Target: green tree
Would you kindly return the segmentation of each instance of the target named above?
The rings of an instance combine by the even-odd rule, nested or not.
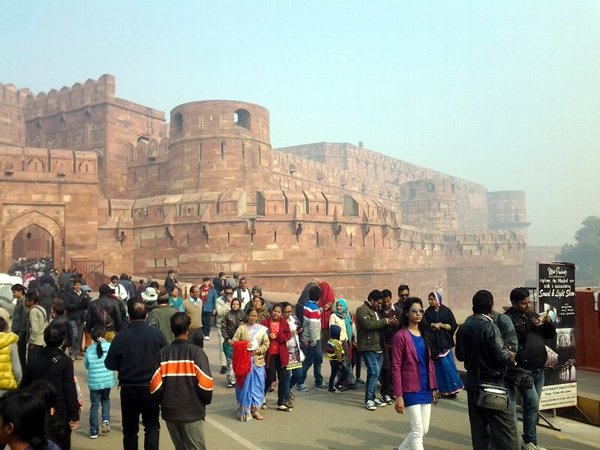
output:
[[[576,264],[577,271],[575,276],[578,280],[598,283],[600,280],[600,217],[596,216],[590,216],[583,221],[581,228],[575,233],[575,244],[565,244],[559,256],[559,261],[571,262]]]

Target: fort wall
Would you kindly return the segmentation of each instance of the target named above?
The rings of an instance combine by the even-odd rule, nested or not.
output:
[[[168,130],[162,112],[115,97],[115,78],[106,74],[99,79],[31,96],[28,91],[0,85],[0,119],[8,108],[23,112],[23,125],[12,121],[0,134],[5,143],[0,148],[0,217],[4,220],[2,266],[8,265],[15,236],[25,224],[38,224],[53,236],[56,260],[67,265],[72,257],[105,260],[105,273],[125,272],[161,278],[168,269],[178,269],[182,281],[197,282],[202,276],[239,271],[271,291],[298,292],[313,276],[328,280],[338,296],[359,300],[375,287],[393,287],[408,282],[413,292],[425,299],[430,290],[441,289],[455,307],[467,309],[474,290],[488,288],[501,299],[513,285],[523,284],[523,254],[526,244],[526,222],[524,196],[519,192],[487,193],[484,186],[388,157],[348,143],[322,143],[274,149],[270,145],[269,111],[262,106],[236,101],[202,101],[183,104],[171,110]],[[19,140],[24,125],[26,145],[15,145]]]

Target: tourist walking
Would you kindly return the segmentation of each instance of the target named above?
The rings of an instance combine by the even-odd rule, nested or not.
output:
[[[340,335],[339,339],[344,351],[343,365],[345,366],[347,373],[347,387],[356,391],[356,379],[353,373],[352,366],[352,354],[357,352],[355,347],[356,343],[356,328],[351,314],[349,310],[345,299],[341,298],[336,301],[333,309],[334,313],[330,316],[329,323],[329,327],[336,325],[340,327]]]
[[[170,307],[168,294],[165,292],[158,296],[157,303],[158,307],[149,312],[149,319],[150,325],[156,327],[164,336],[168,344],[170,344],[176,339],[171,329],[171,318],[177,311]]]
[[[382,407],[387,404],[375,398],[376,394],[376,385],[381,371],[383,360],[383,340],[381,336],[382,329],[388,325],[397,326],[399,321],[395,318],[380,318],[378,314],[383,302],[383,296],[379,290],[374,290],[369,293],[368,298],[356,311],[357,329],[357,336],[358,350],[364,359],[367,370],[367,378],[365,388],[365,408],[370,411],[374,411],[378,406]]]
[[[190,335],[189,340],[195,345],[202,347],[204,346],[204,341],[202,317],[203,307],[200,297],[200,291],[199,287],[194,285],[190,289],[190,297],[183,302],[185,313],[190,317],[191,321]]]
[[[158,363],[151,382],[150,391],[160,404],[162,416],[166,423],[172,441],[177,450],[206,450],[204,426],[206,405],[211,403],[214,386],[208,359],[203,349],[191,343],[189,339],[191,319],[184,313],[177,312],[170,317],[171,331],[175,338],[172,344],[160,350],[158,357]]]
[[[84,365],[88,372],[88,385],[90,392],[90,415],[89,419],[90,431],[90,439],[97,439],[100,429],[100,424],[98,418],[99,409],[101,406],[101,418],[102,416],[101,428],[102,434],[107,434],[110,430],[110,389],[116,386],[116,381],[114,372],[106,368],[104,363],[111,343],[106,340],[106,330],[101,326],[95,326],[91,331],[91,337],[93,344],[87,348],[84,359]]]
[[[264,399],[265,377],[265,355],[269,347],[269,330],[257,322],[257,312],[252,308],[248,313],[247,318],[248,322],[239,326],[232,340],[233,344],[233,365],[236,377],[235,393],[238,404],[237,416],[242,421],[248,421],[252,419],[264,420],[260,412]]]
[[[25,301],[28,308],[28,339],[27,356],[28,360],[34,354],[44,347],[44,331],[48,324],[48,315],[45,308],[38,304],[38,296],[33,292],[27,292],[25,295]]]
[[[428,433],[431,411],[431,405],[437,403],[437,391],[436,374],[433,359],[435,355],[435,343],[433,335],[428,325],[423,319],[424,312],[422,301],[416,297],[409,297],[404,302],[402,320],[403,327],[394,335],[392,351],[392,381],[395,397],[395,408],[398,413],[407,415],[412,430],[396,450],[423,450],[423,438]]]
[[[457,329],[456,320],[451,310],[447,306],[442,304],[442,295],[438,292],[431,292],[428,297],[429,306],[425,312],[425,319],[433,331],[438,352],[437,359],[435,359],[436,377],[438,385],[439,393],[442,397],[454,398],[464,387],[457,370],[452,349],[454,346],[454,335]]]
[[[309,390],[305,383],[310,367],[313,366],[315,385],[316,389],[327,389],[323,382],[323,377],[321,372],[321,368],[323,359],[322,348],[320,339],[321,335],[321,323],[323,310],[317,305],[322,293],[320,287],[314,286],[309,289],[309,300],[304,304],[303,311],[303,332],[301,340],[305,357],[303,364],[303,369],[302,378],[296,386],[297,391],[305,392]]]
[[[175,287],[170,293],[169,296],[169,305],[178,312],[185,312],[185,307],[184,307],[182,298],[179,295],[179,289]]]
[[[99,286],[99,298],[91,301],[86,314],[86,330],[88,334],[91,334],[93,328],[97,326],[103,327],[106,334],[104,338],[109,342],[113,341],[116,333],[122,330],[122,313],[119,304],[120,301],[110,296],[112,289],[106,284]]]
[[[217,292],[211,284],[211,281],[209,277],[204,277],[202,286],[201,287],[200,298],[202,302],[202,315],[203,337],[204,340],[209,340],[210,338],[211,323],[214,316],[216,316],[216,304]]]
[[[149,388],[151,379],[155,370],[155,365],[160,349],[168,345],[162,333],[158,329],[149,327],[146,321],[147,317],[147,311],[144,303],[131,301],[128,306],[130,325],[115,337],[106,356],[105,365],[107,369],[118,371],[118,376],[120,389],[123,435],[123,450],[137,450],[139,425],[141,415],[145,433],[144,446],[145,450],[159,450],[159,405],[155,398],[151,396]]]
[[[287,367],[289,360],[289,353],[287,345],[287,341],[291,338],[291,332],[287,320],[281,318],[283,309],[281,304],[275,304],[272,309],[271,317],[260,323],[268,329],[269,345],[266,357],[266,368],[265,397],[272,383],[277,380],[278,384],[277,401],[277,409],[281,411],[287,411],[291,408]],[[263,404],[266,405],[266,398]]]
[[[221,365],[220,373],[224,375],[227,371],[227,359],[224,350],[224,340],[221,327],[223,319],[227,313],[231,308],[231,302],[233,298],[233,289],[226,284],[223,284],[223,294],[216,298],[216,325],[218,330],[220,365]]]
[[[56,434],[62,437],[56,444],[63,450],[71,450],[71,432],[79,426],[79,406],[74,378],[74,371],[73,362],[60,348],[65,339],[64,330],[60,327],[48,326],[44,332],[44,339],[46,346],[29,357],[20,388],[25,388],[37,380],[46,380],[56,389],[56,406],[55,411],[56,425],[59,429]]]
[[[530,294],[526,288],[519,287],[512,290],[510,294],[511,307],[505,313],[511,320],[514,326],[518,341],[518,350],[516,358],[517,367],[527,370],[532,374],[534,383],[532,387],[528,388],[517,386],[522,399],[523,423],[523,450],[544,450],[537,444],[537,424],[541,394],[544,383],[544,367],[548,356],[544,341],[556,337],[556,330],[554,325],[551,321],[550,316],[546,315],[543,320],[534,312],[530,310]],[[514,402],[514,391],[511,387],[509,393]]]
[[[231,310],[227,312],[221,322],[221,334],[224,341],[223,348],[226,358],[226,376],[229,388],[234,388],[236,381],[235,375],[232,363],[233,342],[233,338],[238,328],[247,315],[241,310],[241,300],[235,298],[231,300]]]
[[[0,318],[0,397],[7,392],[16,390],[22,379],[22,368],[19,359],[17,343],[19,337],[14,333],[10,332],[8,323],[4,318]]]
[[[473,315],[469,316],[457,332],[456,341],[456,355],[458,360],[464,362],[467,373],[465,384],[467,394],[469,418],[471,430],[472,445],[474,449],[488,449],[492,441],[497,450],[514,450],[519,448],[516,425],[513,412],[508,407],[503,410],[488,409],[478,405],[479,392],[478,384],[482,383],[506,387],[504,375],[505,368],[513,364],[516,355],[510,351],[503,340],[499,329],[493,322],[492,316],[493,306],[493,296],[489,291],[481,290],[476,293],[473,298]]]

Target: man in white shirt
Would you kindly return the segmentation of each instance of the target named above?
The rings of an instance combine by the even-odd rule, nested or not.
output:
[[[247,286],[247,282],[245,278],[239,278],[239,284],[238,288],[234,291],[233,298],[237,298],[241,300],[241,309],[243,310],[248,303],[250,302],[251,298],[251,291]]]
[[[118,300],[125,302],[127,301],[129,296],[127,291],[124,286],[123,286],[117,281],[119,281],[118,276],[114,275],[111,278],[111,282],[109,283],[109,287],[114,290],[115,296]]]

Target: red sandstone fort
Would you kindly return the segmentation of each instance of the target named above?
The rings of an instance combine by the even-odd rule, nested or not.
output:
[[[269,111],[262,106],[236,101],[196,101],[173,108],[168,125],[163,112],[115,97],[115,77],[106,74],[99,79],[34,95],[28,90],[0,84],[0,202],[1,236],[0,270],[6,271],[14,258],[53,255],[55,266],[102,267],[107,275],[123,272],[162,279],[169,268],[178,269],[181,280],[196,281],[201,277],[237,271],[259,280],[265,290],[296,293],[313,277],[327,279],[339,296],[359,300],[372,288],[395,288],[401,282],[409,284],[414,293],[425,297],[429,291],[441,287],[453,304],[468,302],[476,289],[487,288],[499,298],[524,281],[523,264],[527,224],[524,193],[520,191],[487,192],[484,186],[376,153],[348,143],[320,143],[273,149],[270,144]]]

